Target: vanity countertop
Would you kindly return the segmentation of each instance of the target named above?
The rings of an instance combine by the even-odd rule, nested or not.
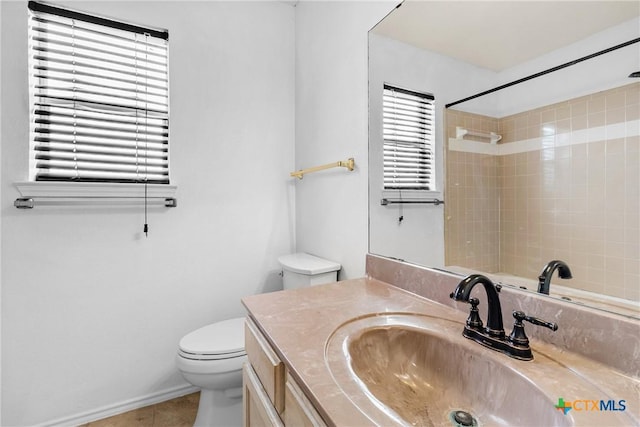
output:
[[[376,424],[352,402],[352,397],[347,395],[334,380],[326,362],[327,343],[335,331],[342,325],[354,319],[379,314],[425,314],[459,323],[460,334],[468,313],[432,301],[381,281],[369,278],[361,278],[305,288],[244,297],[242,301],[248,312],[286,366],[328,425],[347,426],[371,425]],[[628,407],[626,415],[640,423],[640,410],[638,392],[640,384],[637,378],[628,377],[586,358],[558,349],[552,345],[533,339],[531,343],[535,359],[531,361],[520,361],[483,347],[476,343],[463,339],[463,345],[477,346],[488,357],[499,358],[500,362],[532,378],[538,377],[545,384],[551,403],[562,397],[566,399],[626,399]],[[557,364],[551,358],[575,369],[570,369],[571,375],[588,376],[587,381],[599,391],[599,395],[579,396],[583,389],[574,389],[571,385],[558,380],[542,378],[540,373],[552,365],[557,369]],[[595,425],[606,425],[606,414],[594,414],[593,423],[584,417],[580,421]],[[618,415],[612,413],[608,420],[614,422]],[[505,325],[508,334],[512,325]]]

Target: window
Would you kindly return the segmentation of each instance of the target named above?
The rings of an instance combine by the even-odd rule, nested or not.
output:
[[[420,190],[435,191],[434,160],[434,96],[398,88],[385,84],[383,94],[383,150],[384,190]]]
[[[32,1],[28,3],[29,15],[30,153],[30,181],[54,181],[140,183],[169,184],[168,47],[168,31],[142,27]]]

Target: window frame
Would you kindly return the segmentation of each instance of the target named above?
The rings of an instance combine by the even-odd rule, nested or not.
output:
[[[440,197],[442,193],[437,179],[438,175],[437,129],[436,118],[436,102],[434,94],[406,88],[392,83],[384,82],[381,93],[381,157],[382,185],[381,192],[383,198],[429,199],[435,197]],[[425,119],[430,122],[431,130],[430,140],[424,143],[428,146],[430,159],[425,159],[430,169],[429,178],[429,182],[430,188],[419,189],[415,188],[387,188],[384,175],[385,162],[384,145],[390,141],[385,138],[385,127],[384,117],[386,109],[384,99],[386,90],[391,90],[423,98],[430,103],[430,115]]]
[[[177,189],[172,172],[170,160],[169,127],[169,57],[167,49],[166,58],[166,145],[166,162],[168,173],[166,183],[153,183],[142,180],[135,182],[121,182],[117,180],[96,181],[56,180],[36,180],[34,174],[35,161],[34,138],[34,106],[37,96],[29,87],[29,119],[30,127],[28,147],[28,180],[14,183],[16,187],[23,197],[139,197],[147,193],[149,197],[173,197]],[[168,48],[168,31],[129,23],[124,21],[103,17],[97,14],[81,12],[74,10],[41,2],[29,1],[28,6],[30,23],[32,11],[36,12],[50,13],[70,19],[74,17],[93,24],[104,25],[126,31],[151,34],[166,39]],[[31,60],[27,69],[29,76],[30,86],[33,70]],[[28,57],[32,55],[31,47],[28,48]]]

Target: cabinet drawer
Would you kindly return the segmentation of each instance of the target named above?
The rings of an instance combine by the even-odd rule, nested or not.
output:
[[[283,420],[286,426],[325,427],[326,425],[311,403],[304,394],[294,379],[293,379],[287,371],[286,379],[285,394],[285,408]]]
[[[245,346],[248,359],[261,383],[263,388],[271,402],[279,414],[282,414],[284,407],[284,393],[285,371],[283,362],[280,360],[262,334],[250,318],[247,318],[245,322]]]
[[[246,427],[283,427],[283,423],[272,405],[251,365],[245,363],[243,367],[243,425]]]

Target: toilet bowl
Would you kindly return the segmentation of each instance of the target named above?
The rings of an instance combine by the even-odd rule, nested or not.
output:
[[[199,406],[194,426],[214,426],[219,417],[215,410],[216,402],[224,398],[233,400],[242,397],[242,365],[247,359],[246,353],[244,349],[244,317],[227,320],[208,325],[198,329],[186,335],[180,341],[175,363],[185,379],[193,385],[201,389]]]
[[[244,344],[244,317],[226,320],[205,326],[186,335],[180,340],[176,363],[184,378],[193,385],[201,388],[200,401],[194,426],[210,426],[236,424],[241,425],[241,410],[237,419],[233,421],[224,420],[219,412],[223,406],[238,406],[228,402],[236,400],[242,396],[242,365],[247,359]],[[336,282],[340,264],[322,259],[305,253],[299,253],[280,257],[279,260],[283,268],[283,286],[285,290],[325,283]],[[220,403],[224,398],[228,401]]]

